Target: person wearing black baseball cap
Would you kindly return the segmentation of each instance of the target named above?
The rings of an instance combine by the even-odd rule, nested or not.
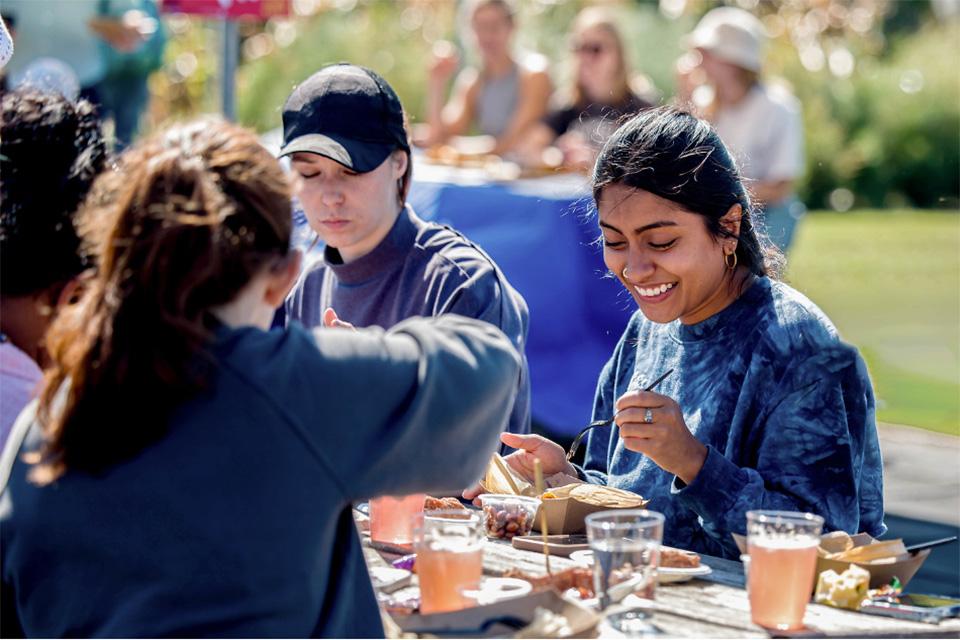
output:
[[[388,83],[372,70],[343,62],[323,68],[295,88],[283,107],[284,141],[279,155],[290,157],[293,170],[299,175],[298,198],[309,224],[325,244],[324,257],[306,270],[284,304],[286,322],[297,321],[307,326],[377,326],[388,328],[411,316],[433,316],[452,313],[487,321],[501,329],[523,356],[529,321],[527,305],[489,256],[456,230],[420,219],[406,201],[413,171],[402,103]],[[525,356],[515,402],[507,428],[513,433],[527,433],[530,429],[530,386]]]

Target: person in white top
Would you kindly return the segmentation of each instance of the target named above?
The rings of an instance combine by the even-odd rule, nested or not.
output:
[[[795,184],[804,171],[803,132],[800,103],[785,87],[760,81],[766,35],[763,25],[756,17],[746,11],[732,7],[720,7],[707,13],[686,40],[691,51],[678,61],[679,98],[692,104],[709,120],[737,160],[754,196],[763,206],[763,220],[770,239],[785,253],[792,242],[798,221],[806,210],[795,196]]]

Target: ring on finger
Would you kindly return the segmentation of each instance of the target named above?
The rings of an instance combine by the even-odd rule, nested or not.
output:
[[[644,423],[649,424],[653,422],[653,412],[651,408],[646,408],[644,415],[644,420],[643,418]]]

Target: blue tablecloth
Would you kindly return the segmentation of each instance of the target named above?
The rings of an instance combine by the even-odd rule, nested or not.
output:
[[[586,180],[578,176],[565,176],[491,184],[479,171],[448,169],[417,164],[408,201],[421,217],[454,227],[488,252],[528,303],[531,319],[527,351],[531,375],[533,419],[556,434],[573,435],[588,422],[598,375],[611,354],[631,313],[637,308],[631,297],[614,278],[607,276],[598,243],[599,232]]]

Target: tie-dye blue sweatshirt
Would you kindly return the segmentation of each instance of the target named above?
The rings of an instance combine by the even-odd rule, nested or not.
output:
[[[875,421],[874,396],[864,363],[854,348],[842,343],[829,319],[807,298],[783,284],[761,277],[734,303],[711,318],[694,325],[652,323],[638,311],[630,321],[614,353],[600,376],[594,407],[594,420],[612,416],[616,400],[629,389],[646,386],[667,369],[675,370],[656,390],[678,402],[689,430],[709,449],[704,466],[689,486],[643,455],[625,449],[616,427],[591,431],[583,471],[589,481],[632,490],[651,500],[648,508],[666,515],[664,544],[724,557],[738,556],[731,532],[745,533],[746,512],[754,508],[813,512],[825,517],[824,531],[866,532],[878,537],[883,532],[882,465]]]

